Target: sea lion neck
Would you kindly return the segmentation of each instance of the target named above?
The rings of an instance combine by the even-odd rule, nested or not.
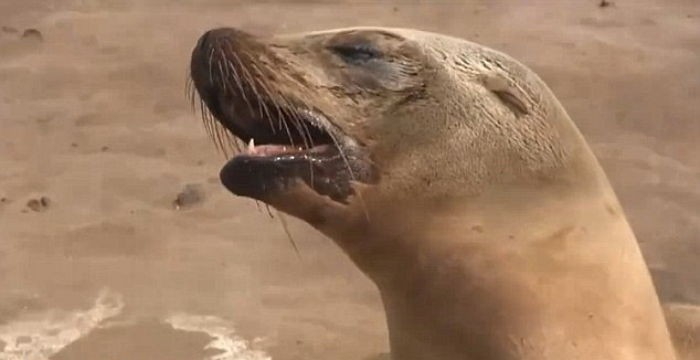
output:
[[[357,264],[377,285],[385,305],[393,354],[398,359],[543,359],[546,350],[555,359],[586,353],[597,359],[661,359],[644,353],[651,348],[664,349],[663,334],[651,334],[665,329],[643,314],[656,310],[658,300],[654,297],[638,298],[651,289],[639,250],[616,200],[601,194],[596,198],[575,195],[527,204],[508,212],[509,203],[487,205],[484,201],[465,206],[457,213],[455,207],[426,209],[421,214],[405,212],[396,217],[386,216],[369,227],[366,239],[356,239],[356,244],[342,245]],[[625,352],[630,343],[639,349],[630,357]],[[600,341],[610,336],[617,341]],[[533,200],[523,195],[522,202]],[[496,196],[484,198],[496,202]],[[458,319],[449,314],[461,314]]]
[[[495,187],[478,195],[448,197],[426,200],[417,196],[413,199],[384,199],[377,193],[369,191],[362,194],[363,201],[355,204],[354,208],[344,209],[343,226],[338,221],[313,225],[330,237],[348,253],[363,271],[375,280],[392,278],[397,274],[401,275],[406,267],[418,260],[423,250],[430,252],[437,251],[442,247],[472,245],[495,247],[529,241],[529,236],[535,228],[545,232],[555,232],[561,228],[575,226],[595,226],[591,221],[609,221],[606,217],[611,213],[620,214],[619,205],[613,194],[609,194],[600,189],[582,192],[564,185],[545,188],[533,186],[516,186]],[[464,259],[468,260],[470,253],[464,253]]]

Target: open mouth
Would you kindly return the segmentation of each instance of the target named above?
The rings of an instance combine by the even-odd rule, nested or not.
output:
[[[350,147],[342,145],[348,140],[344,137],[331,134],[323,117],[309,111],[302,111],[291,118],[250,118],[239,121],[255,125],[248,132],[239,130],[231,132],[238,138],[248,143],[243,150],[231,159],[221,170],[220,177],[225,187],[236,195],[249,197],[265,201],[266,196],[274,192],[283,191],[301,180],[320,194],[328,196],[335,201],[344,202],[352,192],[349,182],[355,178],[350,161],[356,160]],[[221,123],[239,123],[235,118]]]
[[[281,193],[302,181],[316,192],[344,204],[353,193],[352,181],[373,182],[375,172],[364,148],[351,137],[346,135],[325,115],[311,104],[297,100],[288,90],[283,93],[275,90],[279,84],[269,74],[275,71],[283,71],[261,62],[260,58],[267,55],[267,49],[251,36],[234,29],[219,29],[209,31],[201,37],[192,54],[190,73],[194,88],[200,99],[209,133],[221,144],[223,135],[214,128],[221,125],[227,132],[246,144],[221,170],[220,177],[224,186],[234,194],[265,201],[272,195]],[[300,87],[299,91],[309,91]]]
[[[237,111],[237,118],[224,120],[222,124],[231,124],[228,128],[235,136],[247,144],[244,150],[237,156],[275,159],[280,158],[308,157],[313,158],[334,153],[340,156],[339,145],[336,139],[331,133],[330,124],[324,116],[309,110],[289,109],[267,104],[257,104],[258,100],[252,100],[253,104],[258,105],[266,110],[256,114],[252,111]],[[274,116],[270,111],[270,107],[277,111]],[[247,128],[241,125],[247,123]]]

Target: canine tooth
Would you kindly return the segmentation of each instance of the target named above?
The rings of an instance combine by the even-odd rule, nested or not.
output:
[[[254,138],[251,138],[248,145],[248,150],[252,152],[254,150],[255,146],[254,142]]]

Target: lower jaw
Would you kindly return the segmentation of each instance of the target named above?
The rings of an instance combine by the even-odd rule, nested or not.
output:
[[[267,156],[262,155],[262,149],[256,153],[239,155],[231,159],[220,171],[220,178],[223,185],[233,194],[264,201],[271,195],[283,193],[291,187],[303,182],[322,196],[327,196],[336,201],[342,201],[350,195],[351,191],[349,182],[342,180],[348,177],[343,175],[344,163],[337,150],[327,148],[325,153],[319,148],[302,152],[280,153]]]

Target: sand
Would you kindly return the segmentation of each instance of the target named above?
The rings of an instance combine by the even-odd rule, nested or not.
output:
[[[377,3],[366,1],[342,4],[329,1],[272,3],[214,0],[180,0],[128,1],[106,0],[0,1],[0,292],[0,360],[155,359],[277,360],[312,359],[362,360],[379,359],[388,349],[382,309],[375,288],[330,241],[299,221],[288,219],[301,256],[297,257],[279,222],[252,201],[233,197],[218,184],[217,173],[226,158],[217,152],[183,95],[191,48],[202,31],[219,26],[234,26],[258,33],[302,31],[354,25],[374,25],[412,27],[464,37],[507,52],[537,71],[553,89],[592,145],[608,173],[637,234],[664,302],[700,304],[700,141],[700,4],[695,0],[619,0],[602,9],[596,1],[453,1]]]

